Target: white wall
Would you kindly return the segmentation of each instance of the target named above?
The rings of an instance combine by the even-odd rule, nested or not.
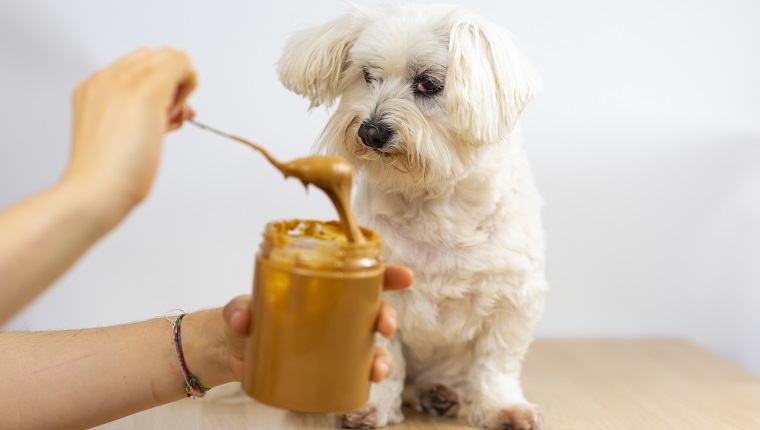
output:
[[[546,337],[588,337],[675,336],[688,338],[760,374],[760,197],[760,3],[754,0],[714,1],[644,0],[630,3],[595,0],[529,2],[461,1],[511,29],[545,69],[545,93],[530,105],[523,118],[535,174],[547,201],[545,213],[549,254],[548,274],[552,287],[539,335]],[[136,47],[171,45],[189,51],[199,72],[201,85],[192,99],[202,121],[257,140],[285,159],[305,155],[328,116],[324,110],[306,113],[307,102],[286,91],[277,81],[274,66],[288,33],[333,18],[347,8],[342,2],[288,1],[274,2],[38,1],[0,1],[0,207],[4,207],[54,182],[67,163],[71,89],[91,72]],[[58,329],[113,324],[153,317],[177,307],[189,310],[218,305],[250,289],[252,261],[264,223],[283,217],[334,218],[328,200],[315,191],[306,196],[297,181],[284,181],[257,154],[188,126],[167,138],[160,174],[149,199],[37,302],[7,325],[7,329]]]

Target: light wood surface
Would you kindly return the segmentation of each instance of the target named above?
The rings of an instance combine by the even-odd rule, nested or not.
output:
[[[540,405],[543,411],[546,430],[657,430],[661,429],[760,430],[760,379],[733,365],[686,342],[667,340],[647,341],[538,341],[532,347],[524,367],[523,385],[527,398]],[[241,395],[238,386],[229,385],[217,388],[214,397],[197,400],[184,400],[137,414],[100,427],[98,429],[231,429],[262,430],[332,428],[327,417],[294,414],[262,406]],[[444,429],[470,429],[464,416],[457,419],[430,418],[408,409],[406,424],[392,427],[393,430]]]

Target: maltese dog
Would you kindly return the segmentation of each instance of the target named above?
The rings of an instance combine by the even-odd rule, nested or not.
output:
[[[446,417],[459,416],[461,406],[469,404],[468,419],[473,425],[493,429],[539,429],[543,421],[537,407],[524,398],[520,382],[521,366],[541,314],[547,284],[544,274],[544,239],[540,216],[542,201],[536,189],[517,125],[518,116],[542,86],[534,64],[522,53],[505,30],[467,10],[455,6],[433,5],[396,5],[382,7],[356,6],[347,14],[322,26],[295,33],[289,40],[277,68],[285,87],[311,100],[311,108],[340,101],[317,143],[319,151],[351,159],[357,173],[353,208],[359,223],[383,235],[386,262],[409,266],[415,272],[415,283],[410,290],[384,293],[384,299],[398,311],[399,332],[392,340],[380,340],[393,355],[395,366],[388,379],[372,387],[368,405],[339,417],[346,428],[375,428],[402,422],[402,397],[427,414]]]

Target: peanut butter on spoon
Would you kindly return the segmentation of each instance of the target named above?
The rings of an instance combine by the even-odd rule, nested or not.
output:
[[[353,174],[353,169],[350,163],[341,157],[316,155],[287,162],[281,162],[272,156],[267,150],[252,142],[205,125],[194,120],[189,120],[192,124],[217,134],[235,140],[248,146],[259,152],[287,177],[296,177],[306,186],[310,183],[323,190],[334,204],[346,233],[347,240],[351,243],[364,243],[365,239],[360,230],[350,209],[350,198]]]

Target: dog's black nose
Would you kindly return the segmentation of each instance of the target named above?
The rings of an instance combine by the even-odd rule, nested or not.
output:
[[[383,147],[387,143],[393,132],[392,128],[386,124],[381,122],[374,123],[365,121],[360,126],[358,130],[358,135],[366,146],[378,149]]]

